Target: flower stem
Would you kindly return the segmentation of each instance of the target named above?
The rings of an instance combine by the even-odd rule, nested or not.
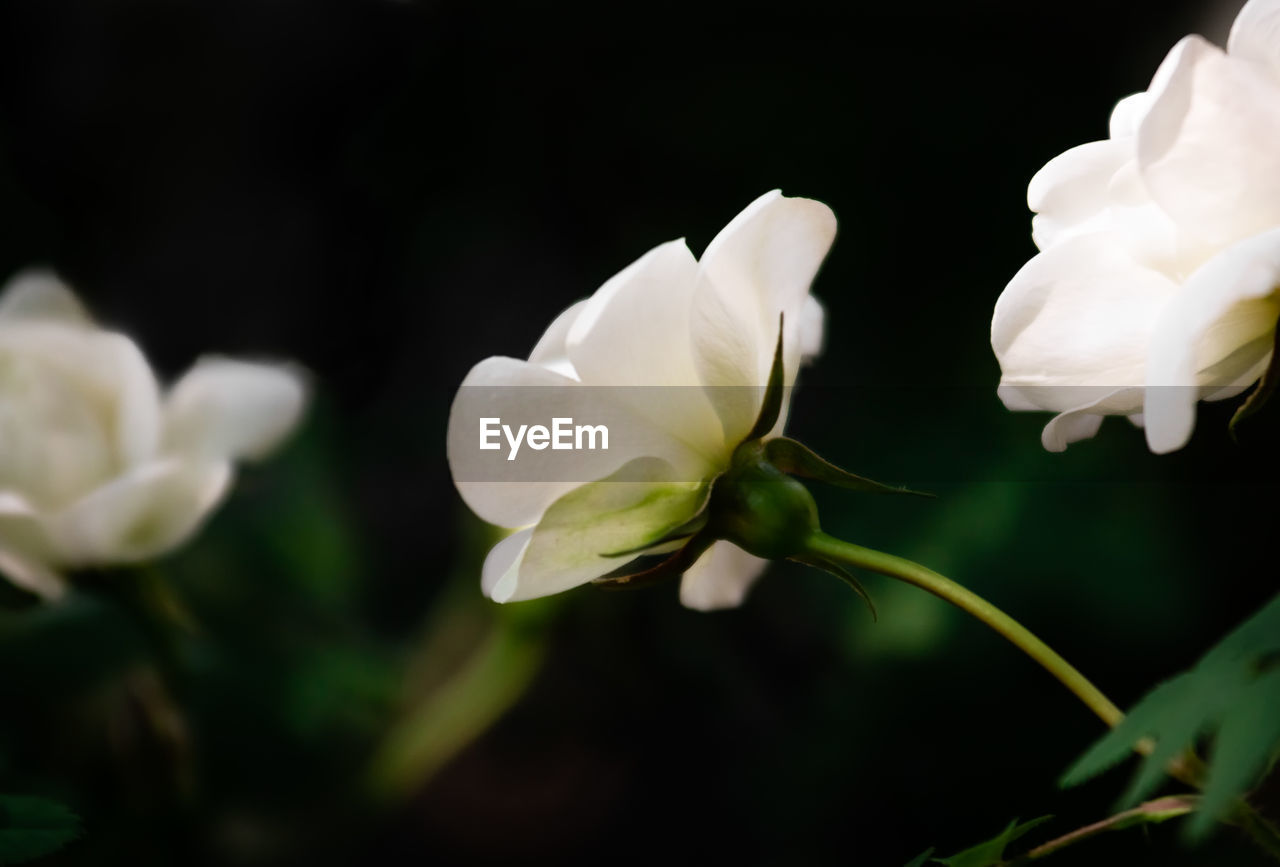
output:
[[[934,571],[907,559],[842,541],[819,531],[810,538],[808,552],[843,564],[876,572],[919,587],[971,614],[1003,636],[1043,667],[1075,695],[1109,727],[1113,727],[1124,717],[1120,709],[1074,667],[1031,632],[1003,611],[957,583]]]
[[[930,569],[907,559],[842,541],[819,531],[810,538],[808,552],[854,567],[867,569],[919,587],[971,614],[1006,638],[1044,668],[1076,696],[1110,728],[1114,728],[1125,716],[1121,710],[1069,662],[1009,615],[966,588]],[[1201,787],[1204,776],[1203,763],[1189,750],[1171,761],[1165,770],[1174,778],[1188,785]],[[1134,750],[1144,756],[1153,753],[1155,745],[1151,739],[1143,738],[1134,745]]]
[[[1108,831],[1121,830],[1139,825],[1160,822],[1186,815],[1194,811],[1197,804],[1197,796],[1191,794],[1163,797],[1124,811],[1097,822],[1082,827],[1035,847],[1023,855],[1009,862],[1008,867],[1019,867],[1027,863],[1045,858],[1063,849]]]
[[[1061,682],[1109,727],[1114,728],[1124,717],[1123,712],[1073,666],[1040,639],[1006,613],[961,585],[926,567],[910,560],[843,541],[817,530],[809,539],[805,553],[846,565],[876,572],[921,588],[969,613],[1006,638]],[[1269,854],[1280,859],[1280,832],[1241,798],[1231,818]],[[1205,773],[1202,761],[1190,749],[1169,763],[1166,770],[1172,777],[1197,788],[1202,786]],[[1063,846],[1114,826],[1110,819],[1063,838]],[[1155,801],[1112,818],[1135,818],[1154,805],[1166,806],[1163,801]],[[1154,743],[1145,737],[1134,745],[1135,751],[1144,756],[1154,751]],[[1027,855],[1032,858],[1044,857],[1060,847],[1055,841]]]

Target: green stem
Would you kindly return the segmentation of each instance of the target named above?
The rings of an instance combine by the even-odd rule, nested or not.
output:
[[[842,541],[819,531],[809,539],[808,552],[851,566],[870,570],[919,587],[969,613],[1005,637],[1056,678],[1075,695],[1109,727],[1113,728],[1123,719],[1124,713],[1073,666],[1040,639],[1006,613],[961,585],[930,569],[907,559]],[[1193,752],[1188,753],[1171,761],[1166,769],[1171,776],[1188,785],[1200,787],[1204,776],[1203,766]],[[1137,753],[1148,756],[1154,749],[1154,743],[1145,737],[1133,746]]]
[[[1139,825],[1161,822],[1189,814],[1197,807],[1197,795],[1181,795],[1165,797],[1150,801],[1097,822],[1082,827],[1035,847],[1023,855],[1009,862],[1008,867],[1019,867],[1032,861],[1041,860],[1063,849],[1108,831],[1122,830]]]
[[[919,587],[969,613],[1002,635],[1045,669],[1075,695],[1109,727],[1114,728],[1123,718],[1123,712],[1074,667],[1040,639],[1006,613],[964,587],[936,572],[910,560],[843,541],[817,530],[810,538],[805,553],[846,565],[879,573]],[[1234,814],[1235,823],[1250,835],[1265,852],[1280,859],[1280,832],[1242,799]],[[1166,770],[1174,778],[1199,788],[1204,778],[1203,762],[1189,749],[1186,754],[1171,761]],[[1135,744],[1135,752],[1148,756],[1155,746],[1148,738]],[[1096,826],[1101,830],[1108,826],[1105,822]]]
[[[1121,710],[1075,668],[1040,639],[1003,611],[962,586],[940,574],[910,560],[843,541],[818,531],[809,540],[808,552],[857,568],[867,569],[919,587],[971,614],[1003,636],[1043,667],[1075,695],[1109,727],[1114,727],[1123,717]]]

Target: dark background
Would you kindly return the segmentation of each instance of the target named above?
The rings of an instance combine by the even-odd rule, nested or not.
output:
[[[1254,560],[1274,529],[1276,408],[1262,414],[1233,446],[1224,430],[1232,406],[1204,406],[1192,446],[1170,457],[1149,455],[1139,432],[1113,419],[1096,439],[1051,456],[1038,445],[1044,416],[1008,414],[994,397],[999,371],[987,342],[991,308],[1002,287],[1032,252],[1024,187],[1035,170],[1066,147],[1105,136],[1110,106],[1145,84],[1179,36],[1199,31],[1221,44],[1237,4],[1213,2],[645,4],[556,5],[265,0],[5,0],[0,12],[0,277],[35,262],[55,265],[106,322],[134,334],[167,377],[206,351],[295,357],[316,373],[318,396],[304,432],[275,461],[247,471],[236,494],[196,542],[160,565],[200,625],[169,672],[135,623],[101,595],[79,593],[55,610],[12,599],[0,635],[0,790],[57,796],[84,816],[85,838],[48,864],[450,864],[510,858],[572,862],[721,860],[899,865],[930,845],[953,852],[992,834],[1012,818],[1057,813],[1057,833],[1104,816],[1127,779],[1123,770],[1064,794],[1054,781],[1102,728],[1068,693],[987,629],[913,590],[870,577],[879,623],[837,582],[788,566],[774,568],[739,611],[707,615],[681,609],[672,587],[616,595],[584,588],[551,601],[498,608],[480,599],[477,574],[489,536],[456,497],[444,458],[444,428],[454,388],[478,359],[527,353],[553,315],[659,242],[686,235],[695,253],[743,206],[772,187],[830,203],[841,235],[814,289],[828,307],[828,349],[795,398],[791,432],[852,471],[938,491],[936,502],[821,494],[824,527],[838,536],[918,559],[962,581],[1025,621],[1126,707],[1157,681],[1179,671],[1276,590],[1274,570]],[[1227,833],[1199,850],[1182,847],[1174,824],[1099,840],[1056,858],[1063,864],[1250,865],[1257,857]],[[395,798],[368,793],[365,770],[393,731],[434,731],[469,703],[510,710],[494,725],[465,720],[437,772],[407,770]],[[471,693],[433,692],[456,671],[472,671]]]

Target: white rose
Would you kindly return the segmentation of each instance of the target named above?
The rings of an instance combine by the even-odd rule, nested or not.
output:
[[[996,304],[991,342],[1003,370],[999,394],[1010,409],[1057,411],[1041,437],[1046,448],[1056,451],[1095,434],[1104,415],[1124,415],[1145,428],[1149,447],[1160,454],[1183,447],[1193,432],[1196,400],[1217,400],[1238,395],[1262,377],[1271,360],[1280,300],[1280,0],[1251,0],[1236,18],[1225,52],[1197,36],[1187,36],[1170,51],[1147,91],[1122,100],[1111,115],[1109,139],[1077,146],[1052,160],[1031,180],[1028,195],[1038,253],[1011,281]]]
[[[0,295],[0,570],[19,586],[52,598],[63,590],[62,573],[68,570],[139,562],[162,555],[187,541],[228,491],[235,459],[263,457],[295,427],[307,399],[303,376],[293,367],[210,357],[202,359],[163,395],[147,361],[133,340],[95,325],[71,291],[47,272],[27,272],[13,279]]]
[[[835,217],[827,206],[812,200],[784,197],[776,190],[756,200],[713,239],[698,262],[681,239],[658,246],[562,314],[550,326],[527,361],[495,356],[478,363],[466,378],[450,413],[449,460],[456,486],[470,508],[489,523],[520,529],[493,547],[483,567],[484,592],[499,602],[544,596],[593,581],[627,562],[606,553],[644,549],[696,514],[704,504],[709,483],[726,469],[734,450],[755,423],[774,356],[782,313],[785,381],[793,384],[800,361],[820,350],[823,310],[809,294],[810,285],[835,236]],[[526,421],[570,412],[578,395],[609,416],[615,439],[609,450],[573,452],[576,480],[508,481],[471,478],[479,416]],[[690,607],[706,609],[738,605],[766,563],[725,541],[715,542],[682,577],[681,600]],[[625,465],[641,469],[636,481],[595,487],[583,483],[608,476]],[[786,415],[785,405],[771,436],[779,435]]]

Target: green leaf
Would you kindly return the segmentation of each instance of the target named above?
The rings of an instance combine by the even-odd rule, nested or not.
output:
[[[931,856],[935,850],[932,846],[914,858],[903,867],[922,867]]]
[[[694,537],[679,549],[669,554],[640,558],[604,576],[593,580],[592,584],[608,589],[634,589],[648,586],[683,575],[710,546],[715,538],[705,533]]]
[[[1157,686],[1134,707],[1119,725],[1090,748],[1064,775],[1062,786],[1076,785],[1130,756],[1140,741],[1149,737],[1155,745],[1145,757],[1119,807],[1127,807],[1147,796],[1163,779],[1169,763],[1191,748],[1200,736],[1213,738],[1210,768],[1205,782],[1203,803],[1188,831],[1193,837],[1203,837],[1215,821],[1225,817],[1248,788],[1264,773],[1280,742],[1280,671],[1272,664],[1280,653],[1280,595],[1209,651],[1194,668]]]
[[[748,442],[761,438],[771,431],[779,418],[783,401],[783,394],[785,383],[785,376],[783,354],[783,314],[779,315],[779,332],[766,390],[762,402],[761,409],[751,430],[742,441]]]
[[[798,441],[783,437],[770,440],[765,447],[765,455],[768,461],[785,473],[822,482],[847,489],[870,493],[891,494],[904,494],[931,498],[935,495],[910,490],[903,487],[886,485],[848,472],[827,461]]]
[[[952,867],[999,867],[1004,863],[1005,857],[1004,852],[1009,845],[1040,825],[1051,820],[1052,816],[1046,815],[1023,823],[1013,820],[1000,834],[989,840],[947,858],[934,858],[936,862]]]
[[[1262,375],[1257,385],[1235,412],[1228,424],[1229,433],[1233,440],[1237,438],[1237,426],[1262,408],[1271,398],[1280,382],[1280,350],[1280,330],[1278,330],[1268,366]]]
[[[1067,772],[1062,781],[1064,787],[1074,786],[1133,755],[1137,743],[1145,738],[1154,739],[1155,746],[1139,769],[1119,805],[1119,809],[1127,808],[1150,794],[1164,778],[1166,765],[1190,747],[1197,737],[1206,732],[1212,715],[1217,714],[1223,694],[1211,680],[1195,677],[1190,672],[1171,679],[1155,688],[1107,735],[1098,742]]]
[[[1205,835],[1216,817],[1226,813],[1237,796],[1251,786],[1260,773],[1268,767],[1270,759],[1280,742],[1280,668],[1268,672],[1243,688],[1235,701],[1224,712],[1212,752],[1210,770],[1206,781],[1201,809],[1187,828],[1192,837]]]
[[[0,864],[18,864],[50,854],[62,848],[81,834],[80,818],[68,808],[56,802],[39,797],[0,795]]]

